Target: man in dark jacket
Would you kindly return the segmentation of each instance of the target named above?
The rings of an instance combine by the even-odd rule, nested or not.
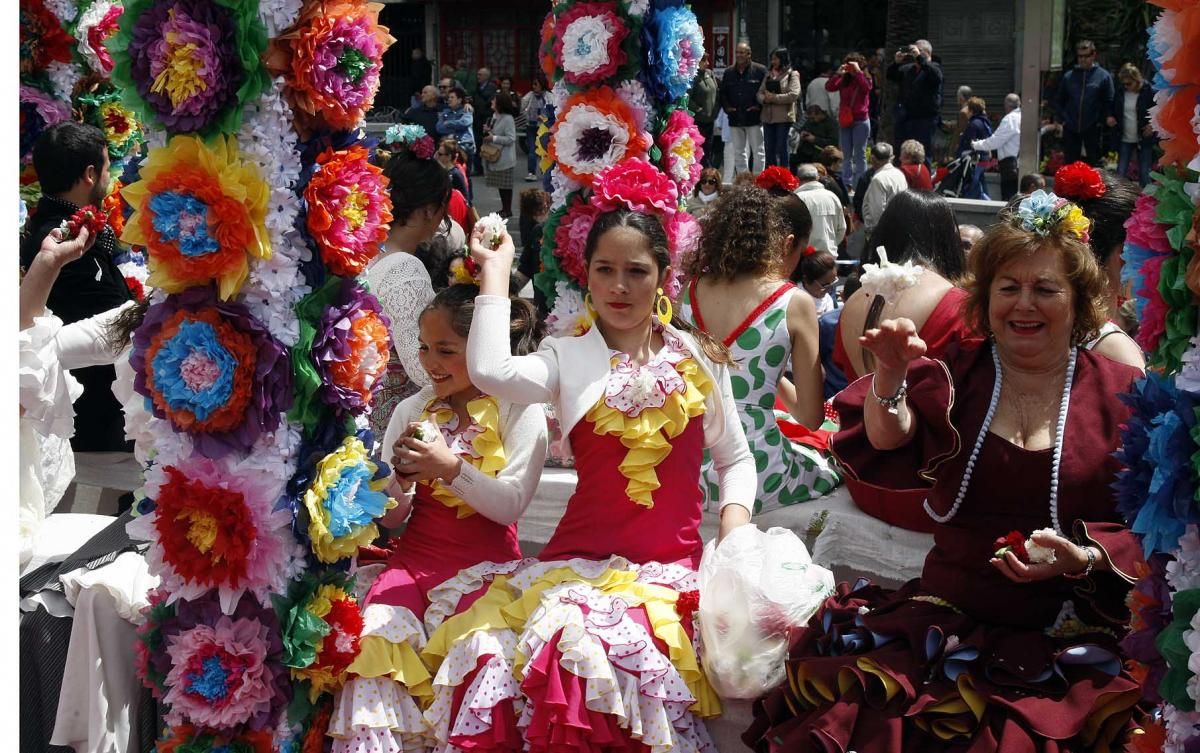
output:
[[[931,43],[922,39],[896,53],[894,61],[887,69],[887,79],[899,84],[900,89],[895,111],[894,140],[897,144],[912,138],[921,142],[928,157],[933,154],[933,135],[938,123],[942,101],[943,73],[940,64],[934,60]]]
[[[43,191],[35,213],[28,223],[20,254],[21,266],[29,267],[48,233],[84,205],[101,206],[110,182],[106,136],[97,127],[66,120],[43,132],[33,150],[33,163]],[[133,298],[113,258],[117,245],[113,231],[107,225],[83,256],[63,267],[49,294],[47,307],[67,325],[118,307]],[[97,366],[71,371],[85,390],[75,404],[76,432],[71,441],[74,450],[80,452],[128,451],[132,448],[125,441],[121,406],[112,393],[115,371],[113,366]]]
[[[1094,42],[1082,39],[1076,46],[1076,65],[1061,77],[1055,99],[1055,106],[1060,122],[1059,129],[1063,138],[1064,156],[1067,165],[1082,158],[1080,153],[1086,149],[1084,161],[1093,166],[1100,166],[1102,156],[1101,137],[1105,119],[1110,113],[1114,97],[1114,84],[1111,74],[1096,63],[1097,56]]]
[[[438,91],[434,86],[428,85],[421,90],[419,104],[405,111],[402,117],[403,122],[422,126],[435,142],[438,140],[437,128],[438,116],[441,109]]]
[[[732,135],[735,160],[735,174],[751,169],[747,149],[753,152],[753,171],[760,172],[765,166],[765,158],[761,116],[761,105],[756,97],[766,75],[766,66],[751,61],[751,45],[744,40],[735,47],[735,65],[724,70],[719,92],[720,103],[728,118]]]
[[[702,167],[720,167],[721,147],[714,139],[714,124],[718,108],[718,91],[719,85],[711,69],[709,55],[706,51],[700,62],[698,72],[689,93],[689,108],[693,111],[696,124],[704,139],[702,163]]]

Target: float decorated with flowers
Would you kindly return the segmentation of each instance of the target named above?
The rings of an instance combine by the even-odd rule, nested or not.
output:
[[[635,2],[562,2],[554,4],[541,29],[540,63],[552,86],[538,132],[538,150],[552,199],[551,212],[543,227],[542,270],[533,281],[553,308],[547,322],[553,335],[577,333],[586,326],[583,291],[586,287],[585,243],[593,221],[601,210],[622,207],[658,214],[667,230],[673,266],[698,243],[699,225],[682,207],[699,178],[704,141],[687,106],[687,95],[704,53],[703,33],[694,13],[680,0],[643,0]],[[666,291],[673,297],[678,291],[678,282],[671,280]]]
[[[379,5],[354,0],[130,0],[116,28],[106,12],[90,11],[87,29],[113,27],[113,41],[77,54],[112,68],[115,89],[86,93],[89,120],[106,131],[113,154],[134,152],[132,125],[144,122],[147,152],[121,192],[130,209],[121,236],[146,250],[148,310],[133,336],[134,399],[147,416],[135,434],[146,469],[129,535],[148,544],[146,563],[158,582],[139,626],[138,671],[159,702],[164,722],[159,750],[202,751],[321,750],[335,694],[360,649],[362,625],[355,578],[359,550],[379,534],[374,521],[395,504],[383,488],[389,473],[366,421],[390,350],[390,323],[361,277],[392,221],[387,182],[361,127],[378,85],[383,53],[393,39],[378,23]],[[31,115],[46,122],[62,116],[58,103],[35,90],[22,99]],[[52,35],[30,48],[47,65],[64,57],[62,40]],[[36,23],[49,24],[40,6],[30,8]]]
[[[1126,399],[1132,410],[1118,456],[1127,465],[1116,481],[1119,503],[1131,529],[1141,537],[1146,561],[1130,597],[1131,631],[1122,644],[1142,680],[1144,701],[1157,707],[1157,712],[1131,741],[1131,751],[1177,753],[1200,749],[1200,513],[1195,500],[1200,499],[1200,430],[1200,337],[1197,302],[1200,291],[1200,114],[1200,60],[1193,52],[1200,44],[1200,4],[1172,0],[1152,0],[1165,9],[1150,32],[1149,53],[1157,71],[1152,84],[1157,92],[1150,117],[1164,153],[1127,223],[1121,278],[1133,288],[1139,325],[1136,340],[1147,354],[1148,372]]]

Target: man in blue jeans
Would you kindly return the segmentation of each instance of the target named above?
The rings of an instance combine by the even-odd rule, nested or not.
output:
[[[1097,55],[1094,43],[1088,39],[1076,43],[1076,65],[1061,77],[1055,99],[1055,106],[1060,122],[1058,130],[1062,134],[1065,163],[1070,164],[1082,158],[1089,165],[1100,166],[1102,157],[1101,137],[1105,118],[1110,112],[1114,96],[1114,83],[1111,74],[1096,63]],[[1080,157],[1085,149],[1087,157]]]
[[[896,52],[894,61],[887,69],[887,79],[899,84],[900,90],[895,110],[894,141],[899,144],[908,139],[915,139],[923,145],[928,160],[933,153],[933,135],[937,125],[942,102],[943,74],[940,63],[934,60],[931,42],[922,39]]]

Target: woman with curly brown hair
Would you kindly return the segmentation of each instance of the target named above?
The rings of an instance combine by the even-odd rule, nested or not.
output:
[[[788,280],[808,239],[796,237],[790,212],[805,209],[794,194],[776,198],[758,186],[736,186],[727,190],[705,215],[699,249],[685,264],[685,276],[691,281],[681,302],[681,315],[702,330],[723,341],[742,369],[731,373],[732,392],[757,467],[758,483],[754,512],[807,501],[833,490],[840,480],[827,458],[812,448],[793,443],[781,434],[774,411],[777,393],[795,421],[810,429],[817,429],[823,421],[823,380],[820,360],[815,306],[811,297]],[[705,465],[702,476],[706,499],[713,498],[717,488],[712,468]],[[792,390],[783,374],[790,369],[795,386]]]

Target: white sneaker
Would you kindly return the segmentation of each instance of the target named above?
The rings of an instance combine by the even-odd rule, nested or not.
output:
[[[535,173],[528,173],[525,177],[525,182],[534,182],[538,179]]]

